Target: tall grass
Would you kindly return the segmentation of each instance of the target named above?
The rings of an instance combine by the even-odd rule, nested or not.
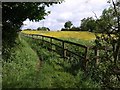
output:
[[[37,53],[42,62],[42,67],[41,67],[39,75],[40,81],[39,87],[46,88],[98,88],[99,86],[99,84],[91,80],[90,77],[85,78],[87,77],[86,76],[80,69],[78,70],[77,70],[76,74],[73,74],[74,71],[76,71],[75,68],[73,70],[73,65],[69,61],[59,57],[60,56],[56,54],[56,53],[48,51],[49,50],[42,48],[44,47],[41,47],[42,42],[39,41],[41,40],[38,40],[30,38],[22,37],[31,45],[32,49],[34,49]]]
[[[35,51],[37,52],[40,57],[42,57],[43,61],[44,61],[43,68],[41,71],[44,73],[43,78],[40,85],[42,86],[40,87],[70,87],[70,85],[73,87],[80,87],[78,88],[85,87],[106,87],[108,88],[119,87],[119,80],[118,80],[116,75],[113,75],[113,72],[111,72],[113,65],[109,59],[106,59],[111,55],[110,51],[107,53],[105,53],[105,50],[100,50],[99,55],[100,55],[99,62],[96,66],[95,64],[94,51],[90,49],[88,53],[89,57],[87,68],[87,77],[81,70],[76,68],[76,66],[81,65],[80,62],[76,62],[78,59],[78,61],[82,59],[79,57],[74,57],[71,55],[72,58],[71,59],[67,59],[65,60],[55,56],[57,56],[57,54],[49,54],[51,53],[47,51],[49,50],[44,49],[44,51],[42,47],[38,47],[40,46],[44,46],[44,48],[46,48],[50,46],[48,43],[44,44],[43,42],[39,42],[39,40],[36,41],[36,39],[32,40],[33,39],[28,39],[31,41],[30,44]],[[63,39],[71,41],[85,45],[94,45],[93,41],[88,42],[86,41],[81,40],[77,40],[73,38],[62,38],[64,37],[60,38]],[[79,53],[80,55],[83,51],[83,50],[76,47],[70,46],[72,45],[67,45],[67,47],[71,50]],[[61,49],[56,47],[54,48],[58,51],[57,52],[61,53]],[[60,42],[54,41],[57,45],[61,45]],[[46,86],[45,84],[47,80],[48,80],[47,84],[50,86]],[[72,82],[71,79],[70,81],[68,77],[72,78]],[[64,77],[61,75],[64,75],[65,79],[61,78]],[[51,77],[51,73],[55,74],[53,75]],[[79,52],[77,51],[81,51],[81,53]],[[58,73],[60,74],[56,74],[56,73],[60,72]],[[37,49],[40,48],[40,50]],[[43,73],[39,74],[42,75],[42,74]],[[48,74],[50,75],[48,76],[47,74]],[[109,80],[106,79],[110,78],[109,79]],[[67,82],[68,80],[69,82],[69,83]],[[102,86],[97,86],[100,85]],[[46,72],[50,72],[48,73]],[[46,74],[47,76],[45,76]],[[40,43],[37,43],[38,42]],[[42,56],[43,55],[45,56]],[[63,83],[60,83],[61,82]],[[54,84],[55,83],[57,84]],[[93,86],[94,85],[96,86]]]
[[[37,41],[33,39],[24,37],[20,35],[18,40],[17,41],[18,45],[15,47],[11,49],[11,55],[7,61],[3,60],[3,78],[2,82],[3,88],[99,88],[99,84],[91,80],[90,77],[87,77],[86,79],[86,75],[79,69],[75,75],[72,72],[76,70],[72,68],[72,64],[62,58],[59,57],[59,55],[53,52],[48,51],[48,50],[40,46],[41,42]],[[40,60],[40,64],[39,62]]]
[[[19,37],[19,40],[16,41],[20,44],[19,45],[15,45],[17,46],[13,48],[11,52],[11,55],[7,61],[3,60],[3,78],[2,82],[3,88],[33,88],[31,87],[35,88],[37,84],[36,85],[37,81],[36,75],[37,77],[36,70],[36,64],[37,60],[39,60],[38,56],[37,55],[24,40]]]

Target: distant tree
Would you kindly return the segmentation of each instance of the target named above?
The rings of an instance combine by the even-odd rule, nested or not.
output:
[[[85,18],[81,20],[81,24],[80,27],[82,31],[88,31],[92,32],[96,30],[96,21],[91,17],[87,17],[89,18]]]
[[[51,29],[47,28],[48,31],[51,31],[49,30]]]
[[[25,30],[33,30],[29,28],[28,28]]]
[[[114,11],[111,5],[108,9],[104,9],[102,13],[102,14],[99,19],[97,17],[96,20],[91,17],[85,18],[81,20],[81,24],[80,27],[82,30],[83,31],[89,31],[93,32],[106,33],[109,31],[109,32],[114,33],[110,31],[112,30],[113,32],[114,30],[111,29],[114,27],[116,27],[116,19]]]
[[[74,26],[69,30],[72,31],[80,31],[80,27],[76,27]]]
[[[65,29],[70,29],[72,26],[73,25],[71,21],[67,21],[64,25]]]
[[[38,27],[37,30],[41,30],[41,27]]]
[[[62,28],[61,31],[68,31],[68,29]]]
[[[38,27],[37,30],[39,30],[50,31],[50,29],[46,27]]]

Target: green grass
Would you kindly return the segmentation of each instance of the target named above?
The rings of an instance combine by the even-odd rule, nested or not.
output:
[[[85,40],[74,38],[61,38],[59,39],[70,41],[72,42],[81,44],[87,46],[91,46],[95,45],[95,44],[94,40]]]
[[[33,40],[29,38],[25,38],[24,36],[24,38],[31,46],[37,53],[40,59],[41,57],[42,61],[42,66],[40,70],[40,76],[39,74],[40,80],[40,87],[45,88],[88,88],[92,87],[97,88],[99,84],[96,83],[89,78],[83,79],[87,75],[83,75],[85,74],[79,69],[79,71],[78,69],[76,75],[73,74],[74,71],[76,71],[76,69],[73,69],[72,64],[68,61],[70,60],[63,60],[65,59],[58,57],[60,56],[53,52],[50,52],[46,49],[43,48],[39,45],[41,44],[39,40],[39,42],[34,39]]]
[[[100,54],[99,64],[97,65],[95,65],[94,52],[93,50],[89,50],[88,54],[89,58],[89,60],[87,66],[87,72],[88,76],[86,76],[86,74],[82,72],[80,68],[76,70],[76,66],[80,65],[80,62],[76,62],[76,60],[72,55],[72,59],[71,60],[59,58],[57,54],[52,52],[47,51],[49,50],[44,49],[40,46],[44,43],[42,42],[39,41],[41,40],[36,41],[38,40],[28,38],[24,38],[31,46],[37,53],[39,57],[39,58],[43,59],[43,63],[40,71],[38,81],[40,78],[40,82],[37,82],[40,84],[36,84],[39,86],[37,87],[48,88],[57,88],[55,87],[64,88],[72,87],[79,88],[91,88],[110,87],[114,86],[115,87],[119,87],[119,81],[117,80],[115,75],[112,75],[111,77],[111,70],[110,72],[108,71],[111,66],[112,66],[110,60],[106,60],[106,56],[105,52],[101,51],[100,51],[99,55]],[[79,43],[83,45],[87,45],[89,46],[94,45],[94,42],[92,41],[88,41],[80,40],[69,38],[60,38],[63,39],[68,40],[74,42]],[[83,50],[81,49],[76,48],[78,47],[73,47],[72,45],[68,45],[68,48],[71,50],[76,52],[79,51],[83,52]],[[110,77],[111,82],[104,82],[103,84],[103,81],[107,80],[106,76],[107,77]],[[52,41],[58,45],[60,45],[60,42],[56,41]],[[62,49],[58,48],[55,47],[58,52],[62,51],[60,50]],[[45,44],[44,44],[44,48],[47,46],[49,47],[51,45]],[[79,57],[76,58],[79,60],[81,60],[81,58]],[[77,53],[81,54],[80,52]],[[76,63],[73,62],[75,61]],[[107,85],[108,83],[108,86]]]
[[[85,78],[86,76],[81,70],[77,70],[77,72],[75,76],[74,74],[73,76],[72,71],[75,71],[75,69],[72,69],[72,64],[67,61],[69,60],[65,60],[62,58],[60,58],[58,54],[51,52],[50,52],[46,49],[43,48],[39,45],[40,43],[33,40],[32,39],[23,37],[20,35],[18,40],[17,41],[18,45],[15,46],[17,47],[12,48],[11,55],[8,61],[3,61],[3,80],[2,85],[3,83],[3,88],[98,88],[99,86],[99,84],[92,81],[89,77]],[[38,68],[37,65],[39,60],[41,60],[41,67]]]
[[[2,88],[2,62],[0,60],[0,88]]]
[[[36,73],[35,68],[36,70],[36,64],[37,60],[39,60],[38,56],[37,55],[30,47],[25,41],[20,38],[19,38],[20,40],[19,45],[18,45],[12,49],[11,54],[12,54],[10,58],[9,59],[10,62],[5,62],[4,60],[3,65],[3,88],[7,88],[10,87],[15,88],[30,87],[36,87],[36,82],[37,78],[36,77]]]

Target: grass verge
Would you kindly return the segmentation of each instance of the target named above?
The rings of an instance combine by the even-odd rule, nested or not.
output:
[[[10,55],[9,60],[7,60],[7,62],[3,60],[3,78],[2,82],[3,88],[27,88],[25,87],[29,88],[32,87],[32,88],[36,87],[36,82],[37,84],[36,79],[37,81],[36,74],[36,63],[38,59],[39,59],[37,55],[24,40],[19,37],[19,40],[16,41],[20,44],[16,45],[13,49],[12,47],[11,53],[11,57]]]

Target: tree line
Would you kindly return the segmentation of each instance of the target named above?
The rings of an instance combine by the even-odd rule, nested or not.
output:
[[[79,27],[75,27],[72,23],[73,22],[69,21],[65,22],[64,26],[65,27],[60,30],[62,31],[86,31],[100,33],[106,33],[108,31],[112,33],[116,32],[112,30],[114,28],[112,27],[117,27],[116,24],[117,26],[116,21],[116,17],[114,11],[114,9],[111,5],[110,7],[103,10],[102,15],[98,18],[94,12],[93,12],[95,15],[95,19],[92,17],[83,18],[81,21],[81,23]],[[120,11],[117,12],[120,13]]]

